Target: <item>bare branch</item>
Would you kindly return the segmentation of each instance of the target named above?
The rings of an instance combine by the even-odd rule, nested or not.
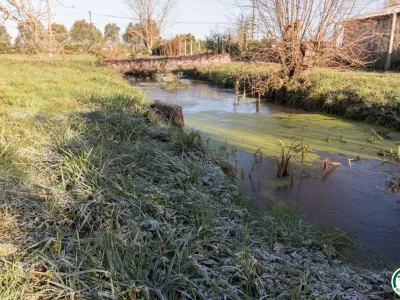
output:
[[[141,39],[144,43],[148,54],[152,53],[153,46],[159,37],[166,24],[166,21],[170,15],[175,5],[175,0],[125,0],[127,6],[132,14],[132,19],[138,21],[135,27],[135,35]]]

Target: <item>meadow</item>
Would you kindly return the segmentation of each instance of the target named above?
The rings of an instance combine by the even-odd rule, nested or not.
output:
[[[279,202],[265,215],[253,211],[235,177],[224,174],[227,164],[222,155],[206,148],[199,132],[183,133],[164,124],[147,107],[150,100],[138,90],[132,87],[117,72],[102,67],[91,57],[73,56],[67,60],[14,56],[1,56],[0,63],[0,299],[288,299],[326,299],[364,296],[373,299],[393,296],[388,284],[391,274],[385,271],[361,270],[340,261],[340,253],[350,242],[342,233],[314,227],[298,216],[294,209]]]

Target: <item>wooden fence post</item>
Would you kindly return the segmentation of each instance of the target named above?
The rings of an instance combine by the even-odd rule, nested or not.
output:
[[[231,53],[231,35],[229,35],[229,37],[228,41],[229,45],[228,44],[229,50],[228,49],[229,53],[230,55]]]
[[[396,30],[397,17],[397,13],[393,13],[392,25],[390,39],[388,52],[386,60],[385,69],[385,71],[389,70],[391,67],[391,58],[393,51],[393,47]]]
[[[186,57],[187,53],[187,41],[185,38],[184,45],[184,54]]]

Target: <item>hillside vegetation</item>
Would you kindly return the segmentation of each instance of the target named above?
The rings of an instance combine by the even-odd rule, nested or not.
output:
[[[351,299],[393,297],[389,273],[360,270],[340,262],[338,251],[349,242],[342,234],[313,227],[303,220],[289,206],[279,203],[266,215],[260,216],[246,206],[247,202],[235,179],[224,174],[229,167],[215,152],[206,149],[199,133],[193,132],[186,134],[163,125],[147,108],[148,100],[141,92],[130,86],[115,72],[93,64],[90,57],[71,57],[69,61],[30,59],[9,56],[0,58],[0,299],[289,299]]]

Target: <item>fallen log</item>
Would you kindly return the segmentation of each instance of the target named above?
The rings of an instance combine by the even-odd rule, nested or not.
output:
[[[150,107],[155,113],[159,115],[171,125],[174,126],[178,127],[183,131],[185,131],[185,126],[183,114],[181,106],[171,104],[160,101],[155,101],[154,103],[150,105]]]

